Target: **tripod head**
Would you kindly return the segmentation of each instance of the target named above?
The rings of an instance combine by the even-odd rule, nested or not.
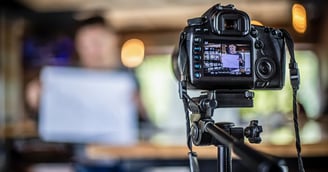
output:
[[[244,138],[246,137],[250,143],[260,143],[261,141],[260,133],[263,131],[257,120],[252,120],[248,126],[244,129],[241,127],[235,127],[233,122],[223,122],[217,123],[212,119],[214,110],[221,107],[248,107],[253,105],[253,100],[254,94],[248,91],[238,92],[221,92],[214,90],[210,91],[204,92],[199,97],[189,98],[189,102],[185,104],[191,112],[190,117],[190,126],[189,137],[194,145],[199,146],[213,145],[219,147],[218,156],[219,166],[218,168],[220,172],[231,172],[231,149],[232,147],[237,155],[244,160],[246,166],[248,166],[255,171],[267,172],[274,171],[283,171],[280,161],[276,160],[271,157],[270,158],[263,155],[244,144]],[[196,154],[192,153],[191,152],[190,161],[192,171],[198,171],[192,169],[198,169]],[[191,150],[191,144],[189,146]]]
[[[205,145],[218,145],[220,144],[207,133],[203,131],[204,126],[208,123],[212,123],[226,131],[229,135],[233,137],[242,142],[244,141],[244,136],[248,139],[250,143],[260,143],[261,141],[260,133],[263,131],[261,126],[259,126],[257,120],[252,120],[249,125],[244,129],[240,127],[234,127],[234,123],[228,122],[214,123],[216,122],[212,119],[214,110],[219,107],[219,101],[224,103],[224,107],[230,106],[235,107],[236,103],[240,106],[248,106],[252,105],[254,94],[248,91],[239,93],[235,92],[226,93],[222,93],[214,91],[209,91],[204,94],[198,97],[191,99],[193,100],[189,105],[192,112],[191,117],[191,132],[193,143],[198,146]],[[232,93],[236,97],[240,97],[244,96],[245,101],[235,101],[228,95],[232,95]],[[230,100],[224,99],[217,99],[219,98],[229,97]]]

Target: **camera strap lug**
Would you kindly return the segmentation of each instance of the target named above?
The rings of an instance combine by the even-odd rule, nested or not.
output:
[[[290,74],[290,78],[291,84],[294,90],[298,90],[299,89],[300,79],[299,71],[297,67],[297,63],[291,63],[289,64]]]

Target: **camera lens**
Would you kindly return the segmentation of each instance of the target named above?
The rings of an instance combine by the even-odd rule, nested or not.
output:
[[[273,60],[268,58],[260,58],[256,63],[256,72],[259,78],[261,78],[263,80],[267,80],[271,78],[275,73],[275,64]]]

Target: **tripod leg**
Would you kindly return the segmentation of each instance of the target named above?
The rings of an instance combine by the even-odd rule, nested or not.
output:
[[[232,164],[231,151],[229,147],[223,145],[219,145],[217,146],[218,156],[218,172],[232,172]]]

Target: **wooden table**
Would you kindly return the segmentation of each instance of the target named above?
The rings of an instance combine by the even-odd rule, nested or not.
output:
[[[119,146],[97,145],[88,145],[86,149],[87,154],[90,158],[95,159],[120,158],[121,159],[186,159],[187,157],[188,149],[186,145],[177,145],[163,144],[144,142],[142,142],[135,145],[129,146]],[[36,124],[32,121],[25,121],[18,124],[5,126],[7,127],[0,126],[0,138],[24,138],[37,137],[37,129]],[[294,144],[286,145],[254,144],[250,144],[251,147],[259,151],[281,157],[291,157],[291,158],[296,156],[296,149]],[[319,143],[313,144],[306,144],[302,145],[302,157],[328,157],[328,140]],[[194,151],[198,153],[199,158],[209,159],[213,158],[214,160],[217,156],[217,151],[216,147],[212,146],[194,146]],[[231,156],[236,157],[234,154]]]
[[[0,125],[0,139],[8,139],[27,138],[31,138],[38,137],[38,134],[36,122],[31,120],[25,120],[5,125]]]
[[[148,143],[140,143],[132,146],[123,146],[89,145],[87,148],[87,154],[90,158],[95,159],[117,158],[124,159],[187,159],[188,147],[184,145],[164,145]],[[259,151],[273,155],[281,157],[296,157],[296,149],[294,145],[279,145],[262,144],[256,145],[250,144],[251,147]],[[310,144],[302,145],[302,157],[328,157],[328,142],[322,142],[315,144]],[[194,151],[198,153],[199,158],[210,159],[215,159],[217,156],[217,148],[213,146],[194,146]],[[233,154],[232,157],[236,159],[236,155]]]

